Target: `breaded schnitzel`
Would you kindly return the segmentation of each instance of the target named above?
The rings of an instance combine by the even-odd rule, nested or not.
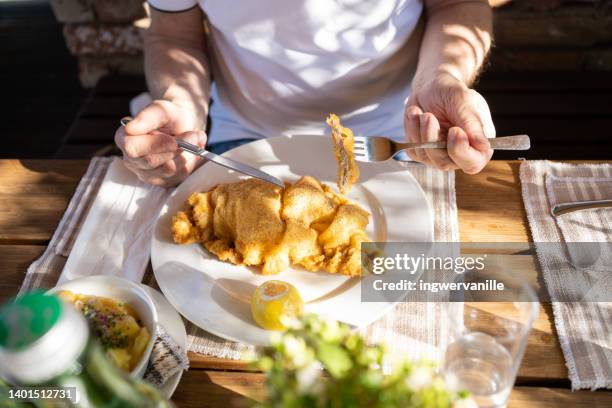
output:
[[[249,179],[227,184],[221,184],[204,193],[193,193],[188,199],[186,211],[180,211],[173,217],[172,230],[174,241],[180,244],[200,242],[221,260],[240,265],[261,265],[263,274],[273,274],[281,272],[291,264],[300,265],[310,271],[323,271],[358,277],[361,273],[360,243],[369,240],[365,232],[370,215],[360,206],[337,194],[314,178],[305,176],[293,184],[288,183],[285,189],[257,179]]]

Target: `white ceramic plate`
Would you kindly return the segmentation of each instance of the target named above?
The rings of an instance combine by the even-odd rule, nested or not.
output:
[[[152,243],[152,265],[159,285],[169,302],[184,316],[198,326],[218,336],[255,345],[267,344],[269,333],[257,326],[251,317],[248,299],[257,286],[269,279],[280,279],[295,285],[307,303],[307,310],[357,326],[367,325],[380,317],[394,304],[390,302],[362,303],[359,279],[292,269],[273,276],[264,276],[257,273],[257,269],[232,265],[218,260],[198,244],[175,245],[170,232],[172,215],[184,207],[185,201],[192,192],[208,190],[218,183],[235,181],[247,177],[212,163],[207,163],[195,172],[172,193],[160,213]],[[394,160],[377,164],[359,163],[361,174],[358,185],[354,186],[349,196],[371,213],[371,220],[366,232],[375,241],[431,242],[433,235],[433,224],[431,212],[423,191],[409,172]],[[250,164],[285,180],[294,181],[304,175],[310,175],[335,188],[336,167],[330,138],[313,136],[282,136],[252,142],[227,152],[226,156]]]

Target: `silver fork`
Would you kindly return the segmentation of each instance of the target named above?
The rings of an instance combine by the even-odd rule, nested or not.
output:
[[[368,162],[373,162],[384,161],[393,157],[399,153],[407,149],[421,148],[426,149],[442,149],[447,147],[446,141],[442,141],[415,143],[405,143],[397,142],[382,136],[373,136],[369,137],[354,137],[354,156],[357,161]],[[530,147],[530,140],[528,135],[513,135],[488,139],[492,149],[501,150],[528,150]]]

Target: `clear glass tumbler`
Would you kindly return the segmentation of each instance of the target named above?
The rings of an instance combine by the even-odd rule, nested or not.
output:
[[[505,408],[526,348],[528,334],[539,313],[539,304],[534,291],[527,282],[517,274],[512,276],[506,272],[485,270],[468,272],[459,276],[457,282],[473,283],[494,282],[498,289],[502,283],[504,290],[488,290],[455,292],[450,299],[464,302],[463,313],[449,313],[445,336],[446,346],[443,353],[442,372],[447,381],[454,386],[471,392],[476,403],[482,408]]]

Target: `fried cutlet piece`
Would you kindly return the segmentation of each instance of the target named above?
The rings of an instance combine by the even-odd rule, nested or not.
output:
[[[370,215],[356,204],[352,203],[312,177],[303,177],[294,184],[290,184],[283,190],[276,186],[256,179],[250,179],[228,184],[220,184],[208,192],[192,194],[187,202],[188,210],[177,213],[173,219],[172,231],[175,242],[180,243],[200,242],[221,260],[240,265],[261,265],[263,274],[273,274],[281,272],[292,264],[303,266],[307,270],[315,271],[319,270],[353,276],[361,275],[360,252],[360,243],[368,240],[365,230]]]
[[[188,244],[208,240],[212,232],[210,227],[212,219],[212,209],[209,200],[209,193],[192,193],[188,199],[189,208],[189,212],[180,211],[173,216],[172,229],[172,233],[174,241],[181,244]]]
[[[201,241],[200,240],[200,229],[192,223],[192,219],[189,217],[187,213],[183,211],[179,211],[172,219],[172,234],[174,242],[181,244],[189,244]]]
[[[334,145],[334,151],[336,160],[338,164],[337,183],[339,191],[343,194],[347,194],[350,190],[353,184],[356,183],[359,177],[359,169],[355,161],[354,154],[354,136],[351,129],[343,127],[338,116],[330,112],[327,118],[326,122],[331,128],[331,132]]]
[[[328,218],[333,215],[336,209],[332,195],[326,192],[320,182],[314,178],[309,176],[304,176],[291,186],[285,190],[283,197],[283,205],[282,216],[284,220],[291,219],[308,226],[315,222]]]
[[[212,225],[214,238],[228,244],[227,251],[238,252],[244,265],[259,265],[263,264],[267,255],[281,240],[285,229],[285,225],[280,216],[282,193],[282,188],[257,179],[248,179],[236,183],[220,184],[211,192],[211,205],[213,209]],[[206,248],[217,255],[219,244]]]
[[[328,227],[320,234],[319,241],[324,249],[331,249],[343,246],[350,245],[352,236],[363,234],[368,223],[369,219],[369,213],[363,209],[354,204],[346,204],[340,206]]]
[[[285,233],[282,240],[279,244],[270,254],[262,268],[262,273],[266,275],[278,273],[288,268],[290,264],[315,263],[319,265],[324,259],[322,251],[318,243],[318,233],[313,229],[293,220],[287,220]],[[318,266],[312,270],[319,270]]]

